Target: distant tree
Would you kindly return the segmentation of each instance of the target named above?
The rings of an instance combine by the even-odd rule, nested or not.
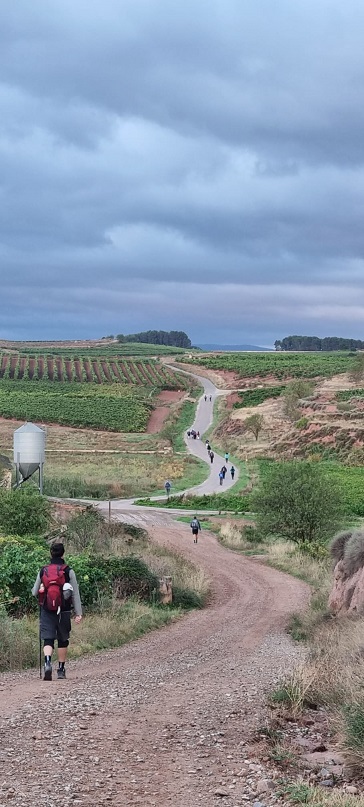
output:
[[[186,333],[181,331],[161,331],[151,330],[149,331],[126,335],[120,334],[117,335],[117,340],[124,343],[127,342],[147,343],[148,344],[169,346],[185,348],[190,348],[192,343]]]
[[[364,376],[364,353],[358,353],[354,358],[352,364],[349,375],[351,380],[358,386],[363,382]]]
[[[244,430],[252,432],[256,440],[258,440],[259,434],[263,428],[264,424],[264,417],[260,414],[256,413],[248,417],[244,422]]]
[[[277,351],[336,351],[364,349],[364,341],[338,337],[327,337],[321,338],[314,336],[305,336],[293,335],[285,337],[281,340],[276,340],[274,344]]]
[[[340,528],[344,511],[343,499],[340,489],[318,464],[302,461],[294,461],[283,463],[272,463],[272,467],[258,489],[252,495],[252,509],[257,515],[256,520],[257,528],[263,536],[274,535],[297,543],[301,549],[312,549],[324,543]]]

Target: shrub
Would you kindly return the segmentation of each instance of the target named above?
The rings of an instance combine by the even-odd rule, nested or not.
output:
[[[147,599],[151,597],[158,584],[157,578],[143,561],[134,556],[120,557],[112,556],[108,558],[97,555],[78,554],[74,556],[68,555],[66,559],[69,565],[74,569],[79,585],[82,602],[86,606],[91,606],[99,602],[100,598],[116,596],[119,600],[134,595]],[[12,613],[18,614],[37,610],[37,600],[30,594],[38,572],[49,560],[49,551],[45,541],[34,542],[34,538],[29,540],[13,537],[0,542],[0,588],[7,609]],[[12,602],[16,597],[16,603]]]
[[[303,549],[312,544],[324,543],[340,525],[343,513],[342,499],[339,491],[318,465],[305,461],[293,461],[269,466],[258,490],[252,493],[252,508],[257,514],[257,527],[263,536],[276,535],[295,542]]]
[[[0,493],[0,527],[9,534],[23,535],[44,532],[48,527],[50,520],[50,505],[46,498],[42,496],[37,492],[28,488],[18,490],[4,491]]]
[[[307,417],[301,417],[300,419],[296,421],[295,425],[297,429],[303,430],[307,428],[309,422]]]
[[[11,613],[22,613],[26,611],[35,610],[37,603],[31,592],[38,572],[41,567],[49,559],[49,551],[45,541],[39,540],[37,544],[33,539],[24,539],[15,536],[2,540],[0,544],[0,589],[3,593],[5,605]],[[12,602],[15,598],[17,602]]]
[[[188,589],[181,588],[177,586],[173,586],[173,607],[179,606],[184,609],[203,608],[203,601],[201,596],[196,592]]]

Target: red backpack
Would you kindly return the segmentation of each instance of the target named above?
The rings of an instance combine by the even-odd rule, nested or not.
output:
[[[59,612],[62,605],[62,599],[63,586],[66,581],[66,573],[67,566],[63,564],[52,563],[42,568],[41,573],[41,582],[44,587],[44,591],[43,604],[48,611]]]

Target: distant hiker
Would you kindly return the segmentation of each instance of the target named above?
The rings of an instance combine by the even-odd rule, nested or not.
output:
[[[233,465],[232,464],[230,471],[232,480],[234,480],[235,473],[235,469]]]
[[[210,460],[211,464],[213,464],[214,458],[214,453],[211,449],[209,456],[210,456]]]
[[[209,440],[207,438],[205,442],[206,446],[207,448],[209,444]]]
[[[200,439],[200,433],[201,432],[197,431],[197,439]]]
[[[206,447],[209,454],[211,450],[211,447],[208,441],[207,442]]]
[[[207,395],[205,395],[204,397],[205,403],[207,400]]]
[[[197,545],[198,539],[198,533],[201,529],[201,526],[199,521],[196,515],[192,520],[190,524],[194,538],[194,543],[196,543]]]
[[[229,452],[225,452],[224,458],[226,463],[229,461]]]
[[[169,499],[171,487],[171,483],[167,480],[164,485],[168,499]]]
[[[191,434],[191,433],[190,429],[188,432],[187,430],[187,437],[190,438]]]
[[[54,542],[50,549],[51,557],[49,563],[42,567],[38,574],[31,593],[38,598],[40,609],[40,638],[44,643],[44,673],[43,680],[52,681],[52,657],[55,639],[58,644],[58,660],[57,679],[66,679],[65,665],[71,627],[71,606],[74,608],[76,625],[80,623],[82,618],[82,608],[78,585],[75,573],[64,561],[64,545],[60,542]]]
[[[225,477],[222,471],[222,469],[219,473],[220,486],[222,486],[223,482]]]
[[[212,397],[210,394],[209,399],[209,401],[212,402]]]
[[[221,473],[223,474],[223,478],[224,480],[227,472],[227,468],[224,464],[221,469]]]

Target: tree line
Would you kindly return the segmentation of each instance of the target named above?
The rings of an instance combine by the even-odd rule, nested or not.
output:
[[[352,351],[364,349],[364,341],[356,339],[343,338],[339,337],[327,337],[321,338],[314,336],[306,336],[292,335],[283,338],[282,340],[276,340],[274,344],[276,351],[338,351],[347,350]]]
[[[149,331],[126,335],[120,334],[117,335],[117,341],[121,343],[126,343],[130,342],[169,346],[184,348],[190,348],[192,343],[186,333],[181,331],[177,331],[149,330]]]

